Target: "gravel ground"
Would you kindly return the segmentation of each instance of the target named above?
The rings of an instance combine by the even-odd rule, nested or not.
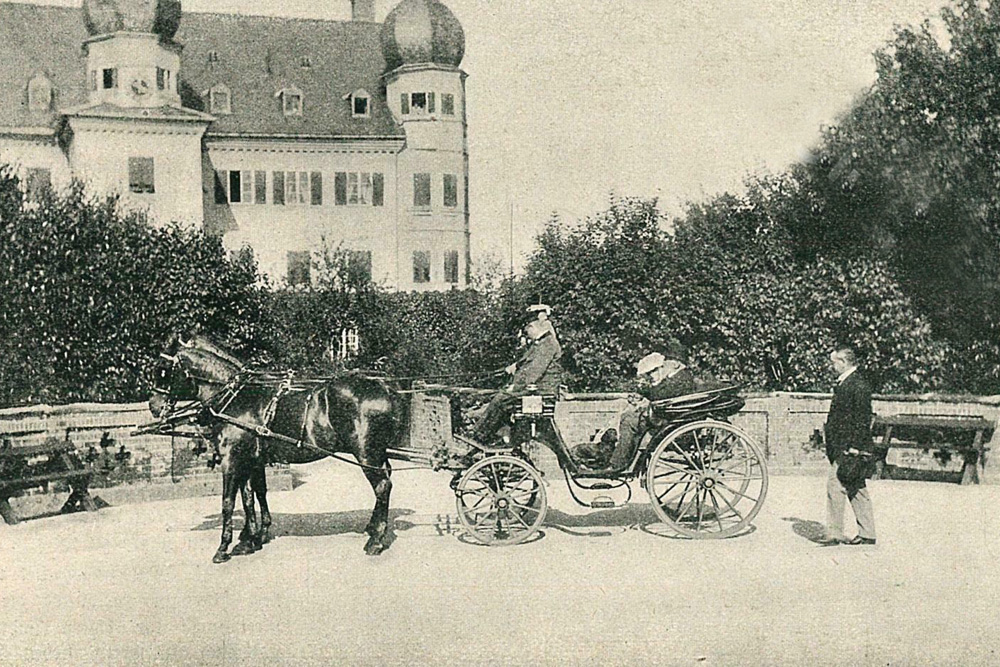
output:
[[[392,505],[398,539],[382,557],[364,556],[362,531],[374,498],[358,470],[329,461],[298,468],[305,483],[294,490],[270,494],[278,538],[261,552],[216,566],[210,562],[219,538],[218,498],[195,498],[107,508],[97,512],[36,519],[0,529],[0,665],[532,664],[799,665],[980,665],[1000,663],[1000,576],[995,558],[1000,551],[1000,487],[895,481],[871,482],[879,534],[877,547],[818,547],[808,539],[822,528],[825,479],[817,477],[773,477],[767,500],[751,534],[716,542],[671,538],[645,504],[587,513],[573,504],[560,478],[549,485],[550,512],[540,539],[510,548],[485,548],[462,541],[454,527],[454,502],[444,473],[397,471]]]

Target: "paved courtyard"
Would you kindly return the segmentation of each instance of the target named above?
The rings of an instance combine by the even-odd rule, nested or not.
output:
[[[397,538],[391,549],[377,559],[363,555],[361,534],[374,498],[358,469],[327,461],[299,468],[304,484],[270,496],[278,538],[259,553],[214,566],[210,561],[219,539],[218,498],[195,498],[106,508],[97,513],[40,518],[0,529],[0,665],[351,665],[470,664],[649,665],[983,665],[1000,663],[1000,536],[1000,486],[965,487],[933,482],[878,481],[871,484],[879,532],[878,546],[821,548],[808,539],[819,531],[824,509],[822,477],[773,476],[768,498],[751,534],[723,541],[689,541],[668,536],[638,492],[632,507],[586,513],[573,504],[560,477],[549,484],[550,511],[542,537],[525,545],[491,549],[463,542],[454,529],[454,503],[444,473],[397,471],[392,503]]]

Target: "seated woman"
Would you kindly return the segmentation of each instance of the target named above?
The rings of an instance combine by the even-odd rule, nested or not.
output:
[[[640,394],[630,399],[630,406],[621,416],[618,433],[610,428],[593,441],[574,447],[572,454],[576,460],[591,469],[598,470],[607,468],[616,450],[633,452],[638,433],[645,429],[649,414],[649,402],[690,394],[695,391],[695,378],[685,363],[686,352],[680,343],[673,341],[667,354],[651,353],[642,358],[636,365],[636,371]]]

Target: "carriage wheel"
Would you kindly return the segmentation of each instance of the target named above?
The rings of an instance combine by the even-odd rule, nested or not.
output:
[[[668,434],[653,451],[646,472],[646,486],[653,507],[660,519],[682,535],[695,538],[723,538],[738,534],[746,528],[761,509],[768,489],[768,475],[764,457],[758,445],[745,433],[725,422],[699,421],[682,427]]]
[[[479,542],[492,546],[503,546],[521,543],[536,533],[544,520],[547,508],[547,498],[545,488],[540,475],[529,463],[511,456],[490,456],[475,463],[463,474],[456,487],[456,501],[459,518],[468,533]]]

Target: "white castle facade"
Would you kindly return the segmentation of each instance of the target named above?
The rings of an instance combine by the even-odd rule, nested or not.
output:
[[[375,22],[375,0],[352,0],[352,21],[320,21],[217,14],[182,13],[179,0],[84,0],[82,9],[0,3],[0,159],[17,167],[29,187],[64,187],[76,177],[95,193],[120,195],[123,205],[146,210],[157,225],[175,221],[221,235],[228,249],[251,246],[263,271],[279,282],[301,283],[312,279],[311,262],[324,246],[349,251],[352,268],[391,288],[413,291],[467,286],[470,260],[467,128],[465,108],[464,33],[455,16],[437,0],[402,0],[380,24]]]

